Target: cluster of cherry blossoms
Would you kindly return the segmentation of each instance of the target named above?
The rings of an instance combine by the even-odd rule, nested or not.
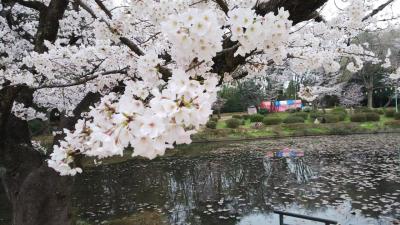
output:
[[[201,62],[207,63],[211,62],[216,53],[222,50],[222,39],[223,31],[221,28],[222,24],[218,19],[218,14],[213,10],[201,10],[196,8],[192,8],[183,13],[175,15],[173,14],[168,17],[166,21],[161,23],[161,30],[171,44],[171,54],[177,65],[187,69],[197,63],[198,64]]]
[[[17,117],[21,119],[29,121],[32,120],[36,119],[47,120],[46,114],[36,111],[34,108],[30,107],[25,107],[25,105],[21,103],[14,102],[14,104],[12,110],[13,114]]]
[[[262,50],[267,59],[272,59],[275,63],[280,64],[285,57],[286,59],[286,43],[288,39],[290,30],[292,23],[289,19],[289,13],[282,8],[280,8],[277,15],[273,13],[269,13],[262,17],[257,15],[253,9],[247,8],[236,8],[228,12],[228,18],[227,22],[230,26],[231,33],[232,35],[231,40],[238,41],[240,45],[235,54],[244,56],[245,54],[257,49],[261,51]]]
[[[166,149],[173,148],[174,144],[191,143],[190,135],[207,122],[212,111],[211,107],[216,98],[217,84],[218,80],[214,77],[204,80],[203,84],[190,78],[183,70],[176,69],[166,87],[161,90],[155,88],[146,92],[141,89],[143,82],[128,81],[125,92],[120,96],[112,93],[102,98],[101,103],[90,111],[85,119],[79,120],[74,131],[65,130],[66,137],[59,146],[55,146],[48,165],[64,175],[74,175],[83,171],[73,165],[74,157],[79,154],[101,158],[117,155],[123,155],[124,148],[133,147],[133,156],[141,156],[152,159],[158,155],[163,155]],[[141,101],[149,95],[155,96],[148,102]]]

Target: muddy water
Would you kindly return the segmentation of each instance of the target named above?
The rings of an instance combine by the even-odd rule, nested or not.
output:
[[[398,134],[375,135],[337,136],[319,138],[301,138],[272,141],[256,141],[240,143],[200,144],[193,145],[180,151],[179,155],[149,161],[143,160],[133,160],[121,163],[101,166],[86,170],[84,174],[78,177],[75,186],[75,195],[73,201],[78,217],[87,224],[186,224],[251,225],[278,224],[278,217],[270,212],[274,209],[315,216],[338,221],[342,225],[395,224],[400,217],[400,138]],[[286,147],[304,150],[306,156],[295,158],[265,158],[266,151],[282,149]],[[285,222],[291,224],[314,224],[312,223],[288,218]]]

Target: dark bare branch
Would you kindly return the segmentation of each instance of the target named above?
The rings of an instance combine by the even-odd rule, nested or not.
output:
[[[46,6],[44,3],[37,1],[26,1],[18,0],[17,3],[21,5],[29,8],[34,9],[40,12],[46,10],[47,7]]]
[[[388,0],[388,1],[384,3],[375,9],[370,13],[363,18],[362,21],[364,21],[371,17],[372,17],[381,11],[386,7],[393,2],[395,1],[393,0]]]
[[[76,3],[86,11],[92,16],[92,18],[96,19],[97,17],[95,13],[87,4],[80,0],[75,0]]]
[[[316,10],[323,6],[328,0],[306,0],[308,1],[300,0],[271,0],[259,3],[255,7],[256,13],[260,15],[264,15],[270,12],[277,13],[279,8],[283,7],[284,9],[289,11],[290,14],[289,19],[293,21],[293,24],[297,24],[297,23],[315,18],[315,14]]]
[[[128,47],[139,56],[145,55],[144,54],[144,52],[132,41],[125,37],[120,37],[120,41]]]
[[[102,9],[106,15],[111,19],[112,19],[112,15],[110,10],[108,10],[106,6],[105,6],[101,0],[95,0],[96,4],[100,7],[101,11]]]
[[[55,84],[45,85],[35,88],[37,90],[42,89],[46,89],[46,88],[50,89],[55,88],[62,88],[76,86],[84,84],[97,78],[100,76],[110,75],[115,74],[126,74],[127,72],[127,68],[124,68],[120,70],[116,70],[106,71],[99,74],[83,78],[78,80],[74,82],[63,84]]]
[[[59,20],[61,20],[68,5],[69,0],[52,0],[46,10],[40,12],[39,24],[34,43],[35,45],[34,50],[41,53],[47,50],[44,44],[45,40],[52,42],[56,41],[59,28]]]
[[[229,10],[229,8],[227,2],[224,0],[215,0],[215,1],[219,6],[224,13],[227,14],[228,14]]]

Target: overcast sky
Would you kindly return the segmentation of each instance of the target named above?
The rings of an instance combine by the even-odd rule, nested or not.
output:
[[[335,4],[335,0],[329,0],[325,7],[323,9],[321,13],[324,17],[328,20],[336,16],[339,11],[341,11],[335,6],[337,5],[338,7],[343,9],[344,8],[349,4],[347,0],[336,0],[336,5]],[[377,15],[376,14],[377,18],[387,18],[391,16],[392,15],[397,16],[395,17],[400,16],[400,0],[395,0],[391,5],[387,6],[384,10]],[[373,8],[375,8],[384,3],[388,1],[386,0],[374,0],[372,1],[367,1],[369,2],[373,2]],[[386,15],[391,14],[388,16]]]

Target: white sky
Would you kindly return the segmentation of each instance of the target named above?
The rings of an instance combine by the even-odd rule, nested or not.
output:
[[[349,3],[348,4],[348,0],[329,0],[321,13],[327,21],[328,20],[329,20],[336,16],[339,11],[340,11],[337,7],[337,6],[342,9],[346,7]],[[390,15],[396,16],[394,17],[400,16],[400,0],[396,0],[375,16],[378,18],[387,18],[392,16]],[[386,0],[375,0],[369,1],[367,0],[368,4],[370,5],[372,1],[373,8],[375,8],[384,3],[388,1]],[[336,1],[336,6],[335,4]]]

